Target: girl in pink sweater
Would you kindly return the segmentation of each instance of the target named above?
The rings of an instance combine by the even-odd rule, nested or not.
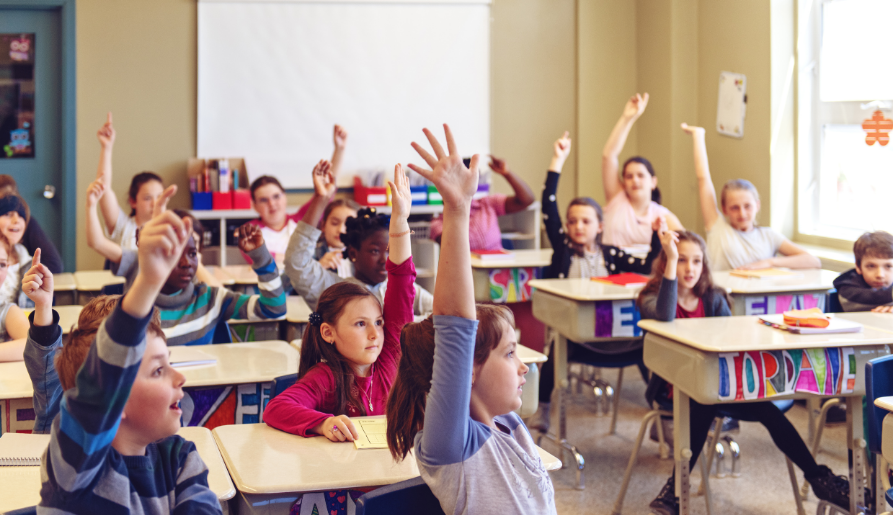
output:
[[[358,436],[350,417],[385,414],[388,395],[395,378],[400,357],[400,333],[403,326],[413,320],[414,282],[416,274],[411,256],[410,231],[407,221],[411,204],[409,184],[401,165],[396,165],[394,182],[389,183],[393,196],[389,232],[388,287],[385,294],[384,310],[375,296],[365,287],[351,282],[337,283],[324,291],[304,333],[298,382],[270,401],[264,413],[264,420],[269,426],[304,437],[321,435],[333,441],[352,441]],[[327,169],[319,169],[314,176],[314,183],[320,183],[318,189],[334,189],[335,185]],[[310,210],[326,208],[326,196],[317,195],[311,203]]]

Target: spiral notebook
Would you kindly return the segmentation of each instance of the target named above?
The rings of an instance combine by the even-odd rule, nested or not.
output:
[[[0,438],[0,466],[39,466],[41,457],[48,446],[50,441],[50,435],[42,435],[15,433],[4,433]]]

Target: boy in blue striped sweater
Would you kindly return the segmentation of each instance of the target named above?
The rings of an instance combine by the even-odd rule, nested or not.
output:
[[[207,471],[193,444],[175,435],[180,425],[183,376],[168,363],[169,352],[154,309],[155,301],[178,262],[192,234],[191,223],[169,211],[154,217],[141,231],[139,253],[139,272],[131,288],[105,320],[81,316],[78,327],[57,356],[56,366],[64,392],[60,413],[53,421],[49,448],[42,459],[43,483],[38,513],[158,513],[222,513],[215,494],[208,488]],[[36,289],[43,289],[39,279],[25,285],[33,295]],[[99,298],[94,303],[115,302],[110,298]],[[84,338],[96,330],[95,339]]]

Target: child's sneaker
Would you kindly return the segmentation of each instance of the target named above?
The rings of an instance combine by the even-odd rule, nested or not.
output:
[[[816,476],[806,479],[810,484],[815,494],[818,498],[832,503],[840,507],[848,509],[850,504],[850,487],[848,479],[844,476],[836,476],[827,466],[819,465],[819,472]],[[865,489],[865,498],[869,500],[871,495],[869,490]]]
[[[669,479],[657,497],[650,503],[649,507],[653,515],[678,515],[679,511],[679,501],[675,494],[675,471]]]
[[[538,431],[544,434],[549,432],[550,426],[550,403],[539,402],[537,410],[531,417],[527,419],[526,424],[529,431]]]

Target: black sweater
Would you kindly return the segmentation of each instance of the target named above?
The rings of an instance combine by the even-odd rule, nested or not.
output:
[[[56,274],[64,272],[64,265],[61,257],[56,247],[48,237],[35,218],[31,218],[20,243],[27,249],[29,255],[33,256],[37,248],[41,248],[41,263],[47,266],[51,273]],[[26,266],[30,269],[30,263]]]
[[[869,311],[878,306],[893,304],[893,285],[886,288],[873,288],[867,284],[861,274],[860,275],[854,268],[838,276],[832,283],[838,292],[838,297],[844,312],[857,311]]]

